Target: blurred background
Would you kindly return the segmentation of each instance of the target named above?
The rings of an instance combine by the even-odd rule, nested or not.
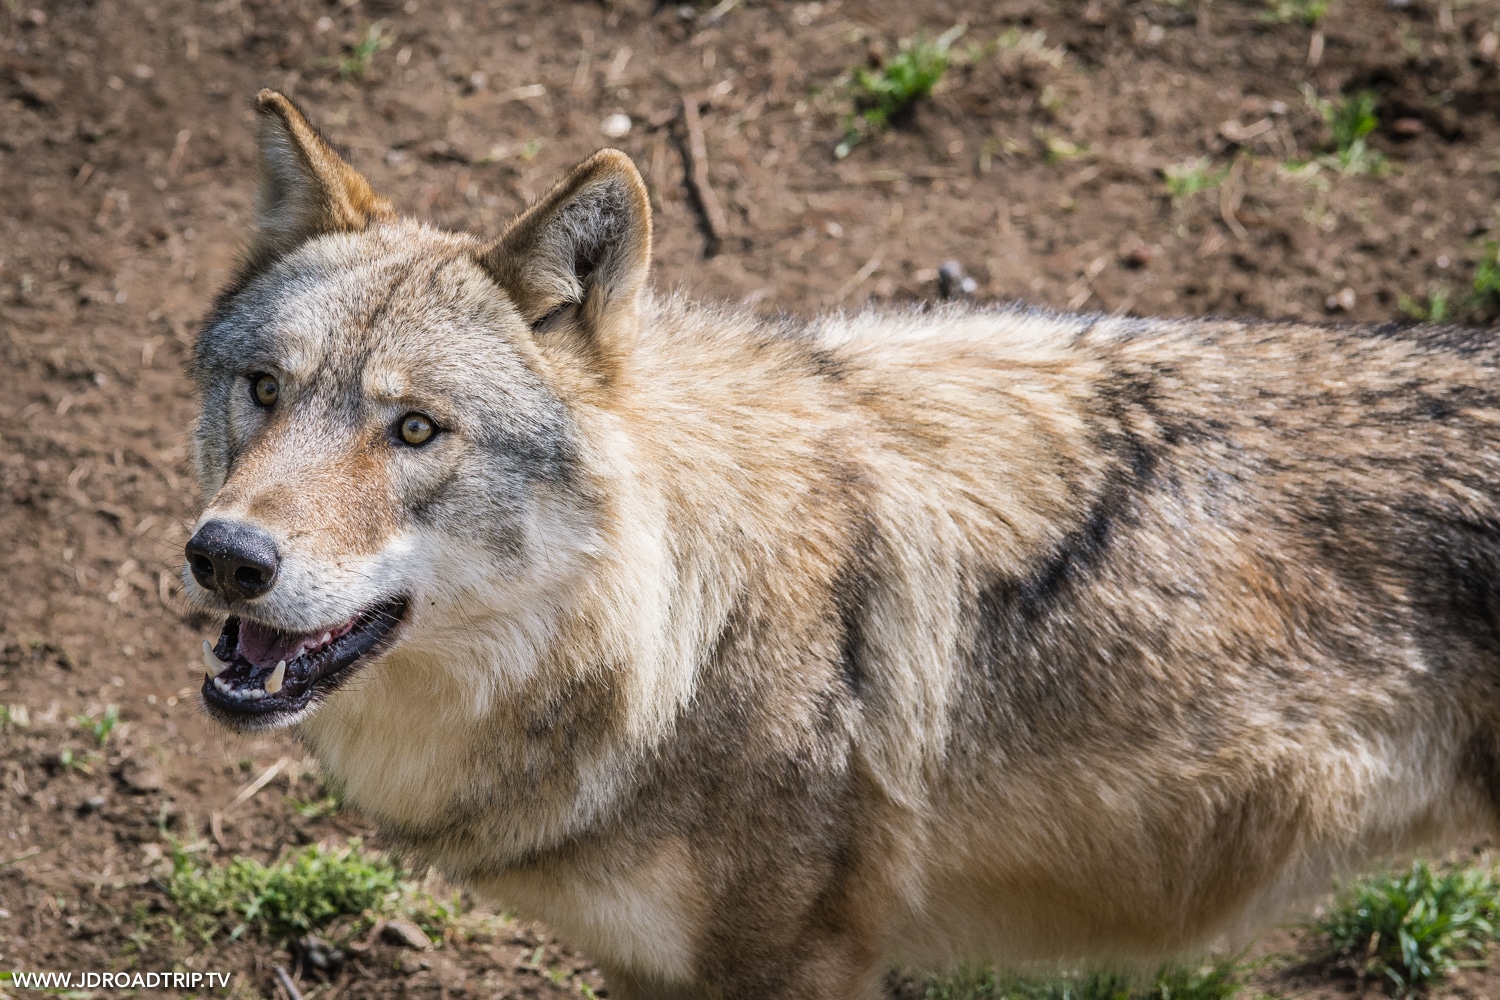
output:
[[[337,147],[402,209],[438,224],[493,234],[562,170],[603,144],[626,149],[648,179],[656,217],[656,284],[766,312],[810,312],[961,297],[1108,313],[1491,324],[1500,311],[1500,3],[1495,0],[1007,0],[611,2],[400,0],[4,0],[0,5],[0,807],[0,970],[233,972],[232,996],[606,996],[587,958],[554,944],[546,930],[487,910],[388,859],[290,740],[225,738],[197,713],[198,641],[217,630],[182,607],[175,575],[195,503],[186,462],[193,401],[181,367],[252,218],[254,92],[267,85],[294,95]],[[1481,955],[1496,908],[1485,855],[1365,884],[1395,914],[1384,932],[1330,901],[1318,923],[1261,936],[1250,958],[1132,983],[1075,975],[1069,996],[1347,996],[1409,987],[1442,974],[1443,957]],[[974,972],[957,980],[893,974],[893,996],[1060,996],[1065,987]],[[1500,975],[1453,968],[1434,996],[1500,997]],[[1413,899],[1442,897],[1468,914],[1420,934],[1409,927]],[[1389,950],[1399,927],[1433,946],[1427,973]],[[0,977],[0,995],[28,995]]]

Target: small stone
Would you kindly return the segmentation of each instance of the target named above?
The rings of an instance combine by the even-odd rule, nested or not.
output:
[[[621,113],[614,113],[605,118],[601,124],[600,131],[606,137],[612,139],[620,139],[629,133],[632,127],[632,121],[628,115]]]
[[[23,97],[39,105],[49,105],[55,103],[62,95],[65,86],[60,78],[47,76],[39,76],[35,77],[25,74],[17,74],[16,83]]]
[[[382,939],[389,943],[417,950],[425,951],[431,949],[432,945],[431,941],[421,929],[411,922],[399,920],[394,920],[386,923],[381,932]]]
[[[1329,311],[1338,311],[1349,312],[1354,309],[1356,302],[1356,295],[1353,289],[1347,287],[1328,297],[1325,304]]]
[[[947,298],[971,297],[977,292],[978,286],[974,278],[965,275],[961,263],[955,260],[949,260],[939,267],[937,277],[940,297]]]
[[[1425,125],[1420,119],[1412,117],[1402,117],[1394,120],[1391,125],[1391,130],[1400,135],[1413,136],[1421,134],[1425,129]]]
[[[293,950],[304,963],[327,973],[337,973],[343,966],[345,959],[344,952],[327,941],[315,935],[306,935],[296,940],[293,945]]]
[[[102,795],[95,795],[84,800],[78,805],[77,810],[79,813],[85,815],[101,811],[107,803],[107,799]]]
[[[165,787],[165,779],[157,762],[152,758],[141,759],[132,757],[123,762],[119,770],[119,778],[132,791],[142,793],[158,791]]]

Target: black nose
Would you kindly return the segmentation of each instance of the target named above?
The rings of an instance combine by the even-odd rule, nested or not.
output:
[[[272,588],[279,566],[279,557],[273,538],[263,530],[242,522],[212,520],[203,525],[187,543],[185,551],[193,576],[201,586],[230,598],[248,599],[261,596]]]

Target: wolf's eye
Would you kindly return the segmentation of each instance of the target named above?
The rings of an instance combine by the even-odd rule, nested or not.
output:
[[[252,397],[257,405],[267,408],[275,404],[279,396],[279,384],[274,376],[266,373],[253,377],[251,384]]]
[[[433,435],[436,429],[431,420],[422,414],[413,412],[405,415],[400,419],[397,428],[401,440],[407,444],[415,446],[426,443]]]

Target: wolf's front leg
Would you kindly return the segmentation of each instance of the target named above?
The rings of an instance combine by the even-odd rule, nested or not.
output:
[[[714,994],[700,990],[691,985],[667,983],[653,978],[641,976],[633,972],[601,963],[599,967],[603,975],[611,1000],[709,1000]]]
[[[870,949],[859,946],[852,938],[801,937],[790,933],[781,947],[771,951],[755,949],[755,961],[746,962],[731,958],[720,968],[706,967],[704,973],[706,983],[702,996],[716,1000],[881,1000],[884,971],[877,957]],[[663,993],[662,997],[695,996],[700,995]],[[726,952],[734,948],[733,942],[726,942]]]
[[[730,957],[722,963],[707,962],[701,971],[702,981],[696,984],[668,982],[603,963],[599,964],[612,1000],[880,1000],[883,972],[869,950],[857,947],[847,940],[803,941],[788,944],[779,954],[764,955],[752,966]],[[737,950],[734,941],[725,941],[725,952]]]
[[[836,939],[817,943],[803,950],[801,960],[791,974],[782,992],[776,995],[791,1000],[880,1000],[884,995],[882,986],[885,970],[881,968],[877,956],[849,939]],[[746,992],[746,1000],[754,994]]]

